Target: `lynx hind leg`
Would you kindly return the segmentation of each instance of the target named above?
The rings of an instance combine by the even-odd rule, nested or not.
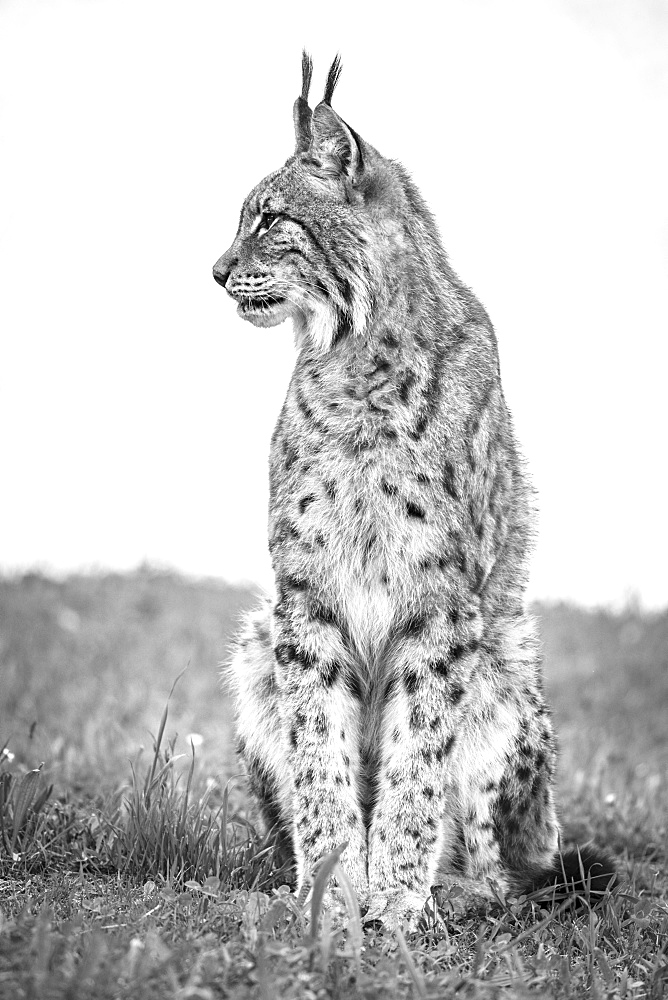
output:
[[[270,629],[271,604],[267,603],[249,614],[238,637],[227,673],[228,680],[236,701],[238,753],[247,771],[249,787],[259,806],[267,832],[275,832],[282,860],[292,860],[292,797],[276,674],[276,666]]]
[[[538,877],[552,868],[558,845],[559,829],[552,793],[555,750],[550,720],[537,684],[535,669],[495,676],[491,670],[480,673],[470,692],[476,711],[468,716],[463,726],[457,754],[453,761],[452,808],[444,840],[445,846],[439,869],[439,880],[445,884],[454,880],[463,883],[471,904],[493,899],[496,892],[520,891],[529,888]]]

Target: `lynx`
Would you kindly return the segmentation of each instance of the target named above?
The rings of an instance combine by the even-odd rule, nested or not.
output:
[[[293,105],[297,148],[284,166],[261,181],[246,198],[234,242],[213,268],[214,279],[237,301],[239,316],[262,328],[293,321],[299,356],[272,439],[270,461],[269,547],[276,579],[276,599],[248,617],[229,670],[237,698],[239,749],[264,817],[292,858],[300,886],[322,856],[347,842],[341,861],[367,913],[390,926],[415,923],[434,883],[460,882],[475,899],[527,888],[581,871],[577,851],[560,858],[553,788],[556,743],[542,691],[536,633],[523,601],[533,529],[531,494],[501,386],[495,333],[483,306],[451,270],[432,216],[406,171],[362,139],[331,107],[341,67],[338,55],[329,71],[323,100],[312,111],[308,102],[313,63],[304,52],[301,95]],[[589,848],[580,855],[601,892],[607,884],[610,861]]]

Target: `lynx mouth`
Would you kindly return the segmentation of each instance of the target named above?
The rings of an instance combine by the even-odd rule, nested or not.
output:
[[[245,296],[239,299],[237,310],[239,315],[243,318],[258,326],[270,326],[275,325],[283,320],[287,314],[285,309],[286,299],[281,296],[266,293],[258,296]]]
[[[238,310],[244,316],[254,312],[267,312],[273,308],[284,303],[285,299],[281,296],[266,294],[261,296],[253,297],[244,297],[239,300]]]

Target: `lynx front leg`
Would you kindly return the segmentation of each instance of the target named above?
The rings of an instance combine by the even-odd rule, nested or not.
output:
[[[444,832],[441,820],[448,805],[446,799],[447,777],[458,741],[467,687],[477,662],[479,641],[477,617],[474,613],[459,632],[452,629],[451,616],[415,617],[406,625],[397,650],[395,674],[389,701],[384,712],[375,803],[369,833],[369,878],[371,899],[370,916],[378,916],[389,925],[415,921],[428,896],[435,877],[443,844]]]
[[[346,841],[348,845],[342,857],[342,863],[361,901],[367,901],[368,890],[366,830],[358,792],[359,758],[359,706],[348,690],[345,681],[347,653],[344,640],[333,613],[318,601],[300,593],[278,603],[274,612],[274,647],[282,699],[289,768],[293,787],[292,802],[294,840],[299,886],[318,860]]]

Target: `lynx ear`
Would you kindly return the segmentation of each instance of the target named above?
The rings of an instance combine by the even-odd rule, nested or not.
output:
[[[302,55],[302,93],[296,100],[293,107],[293,116],[295,131],[296,143],[295,154],[307,152],[311,144],[312,138],[311,126],[312,112],[308,104],[308,99],[313,67],[311,58],[304,49]]]
[[[345,175],[353,184],[358,181],[364,167],[359,137],[356,134],[331,107],[328,102],[323,101],[314,109],[311,125],[313,135],[312,150],[321,163],[323,172],[330,176]]]

